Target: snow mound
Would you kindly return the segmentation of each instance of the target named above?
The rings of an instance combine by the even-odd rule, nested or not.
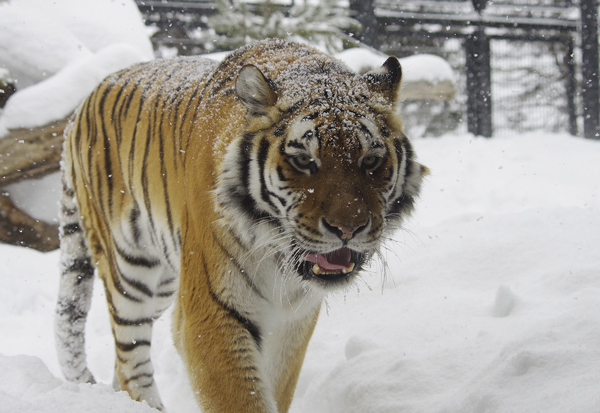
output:
[[[6,133],[6,129],[40,126],[68,116],[99,81],[109,74],[138,62],[154,59],[152,47],[136,4],[131,0],[116,1],[108,0],[97,0],[93,2],[83,2],[76,0],[64,0],[53,2],[42,0],[14,0],[0,7],[0,66],[9,70],[16,81],[18,90],[9,100],[0,119],[0,132]]]
[[[599,405],[600,397],[594,388],[600,363],[600,324],[596,321],[600,307],[600,255],[594,252],[600,242],[600,211],[575,208],[540,209],[479,219],[475,216],[455,219],[431,228],[415,230],[414,237],[422,240],[423,245],[397,250],[388,262],[392,277],[384,290],[362,291],[355,299],[345,298],[354,305],[330,303],[329,313],[320,319],[315,334],[318,339],[310,345],[293,412],[338,413],[435,412],[591,411]],[[346,358],[339,356],[345,344]]]
[[[455,75],[452,68],[448,62],[442,58],[438,56],[426,54],[420,54],[399,59],[402,67],[403,82],[411,82],[426,81],[434,84],[444,81],[454,81]],[[375,69],[382,65],[389,56],[370,50],[363,48],[351,48],[336,54],[335,57],[341,60],[353,70],[358,73],[364,72]]]
[[[22,355],[9,357],[0,355],[0,366],[1,410],[5,412],[30,413],[79,413],[83,412],[92,413],[103,413],[113,411],[125,411],[133,413],[146,413],[157,412],[145,403],[139,403],[130,399],[127,393],[123,392],[115,393],[109,385],[101,384],[94,385],[66,383],[53,376],[43,362],[36,357]]]
[[[129,44],[147,59],[153,59],[153,51],[138,9],[133,0],[125,0],[116,2],[112,0],[96,0],[92,2],[83,2],[76,0],[49,1],[45,0],[13,0],[0,6],[0,65],[9,69],[21,89],[36,83],[56,73],[68,64],[103,49],[108,46],[121,43]]]
[[[4,126],[8,129],[29,128],[46,124],[69,116],[78,105],[104,78],[115,71],[146,59],[139,51],[126,43],[108,46],[96,53],[74,61],[50,78],[18,92],[9,99],[5,107],[3,117]]]

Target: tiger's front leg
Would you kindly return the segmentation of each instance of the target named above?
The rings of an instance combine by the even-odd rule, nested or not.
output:
[[[190,293],[196,295],[199,291],[185,291],[180,298],[174,313],[174,336],[176,345],[187,368],[191,386],[199,403],[206,412],[222,413],[231,412],[262,413],[277,413],[277,408],[257,365],[258,348],[250,332],[230,312],[211,296],[206,302],[188,300]]]
[[[249,315],[241,312],[226,302],[233,292],[218,285],[214,278],[210,281],[219,267],[214,260],[207,263],[196,250],[193,256],[199,260],[183,259],[180,290],[173,316],[173,332],[175,344],[187,368],[191,386],[199,403],[206,412],[217,413],[241,412],[248,413],[286,413],[291,402],[306,348],[316,322],[318,309],[311,310],[306,317],[270,330],[260,323],[260,316],[251,320]],[[248,298],[252,293],[248,291],[242,291]],[[184,252],[184,257],[191,257]]]

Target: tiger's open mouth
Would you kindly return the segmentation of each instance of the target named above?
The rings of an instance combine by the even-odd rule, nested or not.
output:
[[[302,271],[305,276],[316,277],[325,281],[335,281],[340,280],[349,276],[354,272],[360,269],[366,258],[364,254],[352,250],[346,247],[337,250],[326,253],[307,253],[304,257],[304,261],[302,267]]]

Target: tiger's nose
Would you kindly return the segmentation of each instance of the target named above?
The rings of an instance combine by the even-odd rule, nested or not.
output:
[[[341,224],[337,222],[329,222],[324,218],[322,218],[322,222],[325,228],[329,231],[333,233],[337,236],[343,241],[348,241],[366,228],[368,224],[368,220],[362,222],[358,224]]]

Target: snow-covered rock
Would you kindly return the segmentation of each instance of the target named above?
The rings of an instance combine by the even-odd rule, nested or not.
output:
[[[448,100],[453,98],[455,94],[455,81],[456,75],[448,62],[439,56],[424,54],[420,54],[399,59],[402,67],[402,84],[398,99],[405,100],[413,99],[420,100]],[[375,69],[382,65],[389,56],[366,48],[351,48],[336,54],[337,58],[341,60],[357,73],[361,73]]]

